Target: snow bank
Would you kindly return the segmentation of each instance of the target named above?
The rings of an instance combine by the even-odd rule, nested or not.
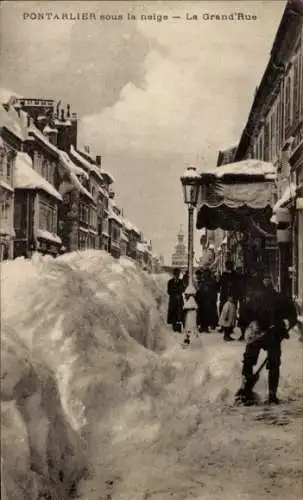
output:
[[[161,351],[166,347],[169,338],[163,334],[159,309],[162,297],[155,280],[140,272],[127,260],[115,261],[106,252],[89,251],[80,253],[68,254],[57,259],[36,256],[30,261],[23,258],[1,264],[2,357],[1,370],[2,375],[3,451],[3,471],[5,479],[3,487],[3,497],[35,499],[43,487],[63,499],[72,488],[85,469],[84,432],[87,424],[109,412],[115,401],[125,399],[123,377],[137,369],[143,369],[149,358],[154,356],[152,350]],[[93,403],[102,394],[102,409]],[[16,443],[21,443],[21,448],[16,449]]]
[[[255,454],[256,439],[260,440],[260,449],[266,448],[268,432],[257,438],[258,430],[253,434],[248,409],[237,410],[237,415],[231,415],[230,403],[240,383],[242,343],[224,343],[219,335],[205,335],[193,340],[192,348],[185,350],[180,347],[180,336],[163,327],[163,316],[166,304],[166,276],[148,276],[125,258],[115,262],[106,252],[87,251],[65,255],[57,259],[36,257],[31,261],[18,260],[2,266],[2,309],[4,326],[3,417],[4,498],[11,500],[22,498],[35,499],[42,486],[51,494],[49,498],[67,499],[80,478],[88,471],[88,477],[77,486],[81,500],[144,500],[190,499],[216,500],[220,498],[263,499],[259,490],[254,497],[255,484],[263,485],[259,469],[251,459]],[[302,395],[301,344],[294,338],[285,343],[281,385],[281,396],[296,399]],[[266,390],[266,372],[258,383],[260,392]],[[267,458],[262,456],[262,466],[266,471]]]

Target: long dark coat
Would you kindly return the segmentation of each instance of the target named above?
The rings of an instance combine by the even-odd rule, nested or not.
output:
[[[219,292],[220,298],[220,304],[219,308],[221,313],[224,304],[227,300],[229,296],[231,296],[235,299],[237,300],[237,290],[236,273],[233,271],[230,272],[224,271],[219,280],[218,285]]]
[[[197,317],[197,323],[202,329],[206,329],[210,326],[214,328],[216,327],[218,321],[217,308],[217,285],[215,280],[211,277],[204,277],[199,284],[199,287],[196,294],[196,301],[198,306]]]
[[[173,325],[177,323],[182,321],[183,317],[183,298],[182,294],[183,290],[183,283],[181,279],[172,278],[168,281],[167,288],[167,292],[169,296],[168,310],[167,319],[167,323]]]

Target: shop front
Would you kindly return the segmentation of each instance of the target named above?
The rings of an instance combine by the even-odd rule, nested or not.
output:
[[[220,228],[228,232],[228,249],[234,264],[242,267],[245,272],[249,273],[257,271],[270,272],[275,283],[277,279],[276,257],[277,251],[275,226],[271,221],[273,201],[274,201],[276,172],[275,168],[271,163],[249,159],[244,161],[225,165],[207,172],[202,172],[199,180],[200,184],[200,192],[198,204],[197,229],[205,228],[212,230]]]

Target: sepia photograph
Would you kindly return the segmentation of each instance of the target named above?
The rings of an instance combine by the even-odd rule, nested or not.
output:
[[[0,238],[1,382],[1,495],[4,500],[302,500],[303,492],[303,0],[2,0],[0,6]]]

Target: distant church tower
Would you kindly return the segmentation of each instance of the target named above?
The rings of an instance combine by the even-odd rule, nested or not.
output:
[[[186,251],[186,246],[184,243],[184,234],[181,225],[179,232],[177,236],[177,244],[175,247],[175,251],[172,256],[172,267],[176,267],[178,268],[185,269],[187,268],[188,260],[188,255]]]

